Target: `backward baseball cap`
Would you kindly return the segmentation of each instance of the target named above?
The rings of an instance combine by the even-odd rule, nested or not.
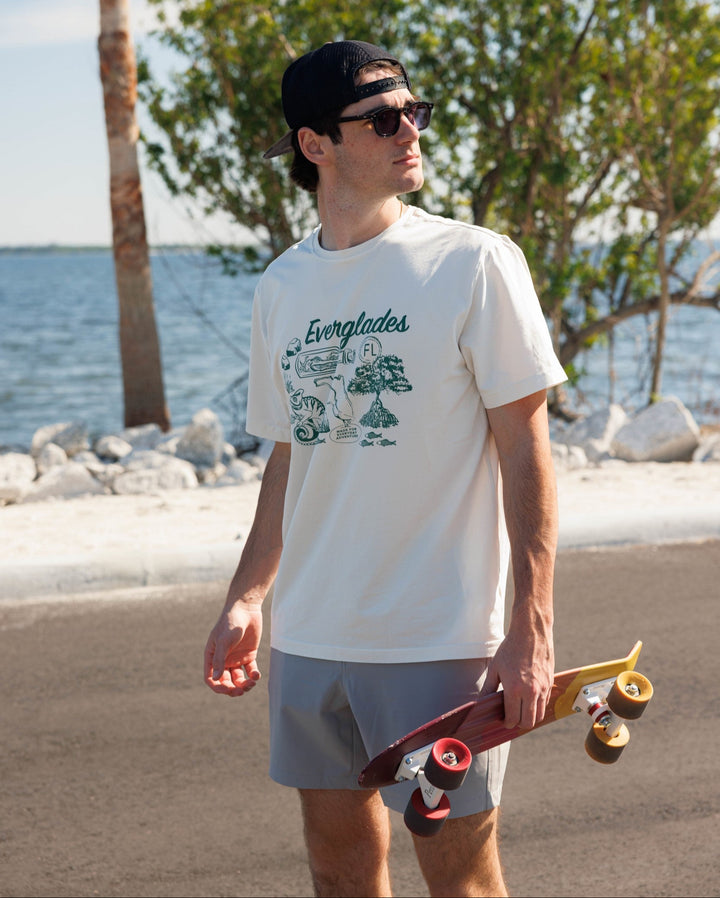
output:
[[[330,42],[298,58],[286,69],[282,81],[282,102],[284,115],[290,130],[263,154],[263,158],[269,159],[292,151],[292,134],[300,127],[309,125],[328,114],[339,110],[366,97],[392,90],[404,88],[410,89],[410,82],[406,71],[400,62],[385,50],[375,45],[360,41]],[[355,85],[356,72],[365,65],[375,61],[385,61],[400,67],[402,75],[392,76],[360,85]]]

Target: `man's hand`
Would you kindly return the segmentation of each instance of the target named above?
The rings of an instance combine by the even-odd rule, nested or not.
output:
[[[543,638],[516,635],[511,629],[489,664],[485,682],[480,695],[496,692],[501,683],[503,687],[505,718],[505,726],[509,728],[519,726],[523,729],[530,729],[543,718],[546,712],[554,679],[554,653],[552,635]]]
[[[210,634],[205,648],[204,659],[204,678],[206,683],[213,691],[230,696],[242,696],[252,689],[261,676],[257,663],[257,653],[262,632],[262,614],[259,606],[248,606],[241,603],[237,603],[228,610],[224,610]]]

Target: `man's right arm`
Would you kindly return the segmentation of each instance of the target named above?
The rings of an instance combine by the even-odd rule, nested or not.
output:
[[[276,443],[265,469],[252,528],[244,547],[238,567],[230,585],[224,607],[208,639],[204,659],[204,676],[206,684],[216,692],[233,696],[244,695],[261,678],[257,664],[257,653],[262,632],[262,618],[261,605],[275,579],[282,549],[282,523],[290,460],[290,443]]]

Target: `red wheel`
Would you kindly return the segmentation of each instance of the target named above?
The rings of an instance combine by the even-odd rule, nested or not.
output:
[[[432,809],[427,807],[423,801],[421,789],[417,788],[413,793],[405,810],[404,819],[406,825],[413,834],[423,837],[428,837],[436,834],[442,827],[450,812],[450,804],[447,796],[443,794],[437,807]]]
[[[451,791],[461,787],[472,760],[472,754],[465,744],[454,738],[442,738],[435,742],[425,763],[424,774],[428,782],[433,786],[444,791]]]

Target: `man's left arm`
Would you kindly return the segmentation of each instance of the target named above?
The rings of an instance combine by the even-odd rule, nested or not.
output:
[[[510,542],[515,595],[506,636],[490,663],[483,693],[493,692],[502,684],[504,692],[505,724],[529,729],[544,716],[554,677],[553,618],[553,584],[558,532],[557,493],[548,429],[546,392],[542,391],[488,411],[488,417],[498,451],[503,484],[503,503]]]

